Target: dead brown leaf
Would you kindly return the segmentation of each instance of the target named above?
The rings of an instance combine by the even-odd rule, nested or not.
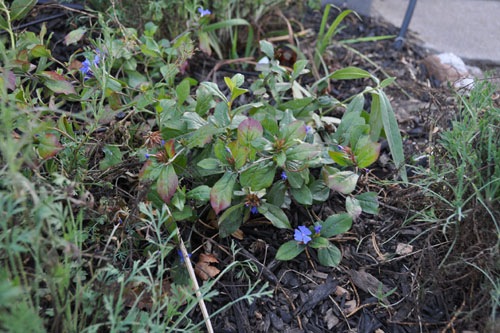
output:
[[[195,266],[195,272],[197,276],[201,279],[205,281],[218,275],[220,271],[217,267],[210,265],[219,262],[213,254],[209,254],[201,253],[199,257],[198,261]]]

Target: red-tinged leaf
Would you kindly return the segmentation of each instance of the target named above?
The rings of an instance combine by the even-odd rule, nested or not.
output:
[[[33,47],[30,52],[32,57],[36,58],[47,57],[45,58],[51,57],[51,51],[48,49],[43,45],[37,45]]]
[[[170,158],[174,157],[176,152],[175,149],[175,140],[173,139],[169,139],[164,145],[165,150],[169,158]]]
[[[86,29],[84,28],[79,28],[77,29],[72,31],[65,36],[64,40],[65,46],[79,42],[83,36],[86,32]]]
[[[157,183],[157,191],[162,200],[168,204],[175,193],[177,189],[178,185],[178,178],[172,165],[167,165],[161,170]]]
[[[63,149],[63,147],[58,138],[55,134],[50,133],[46,133],[37,137],[38,143],[38,153],[42,159],[48,159],[54,157],[59,151]]]
[[[241,145],[250,145],[252,141],[263,136],[263,128],[260,122],[256,120],[251,118],[247,118],[239,124],[238,129],[238,140]]]
[[[65,79],[65,77],[53,71],[45,71],[41,73],[41,77],[45,78],[45,83],[44,81],[45,86],[51,90],[56,93],[66,94],[77,94],[72,84]]]
[[[236,179],[237,175],[229,172],[226,172],[215,184],[212,188],[210,192],[210,203],[216,214],[218,214],[223,210],[230,206],[233,193],[233,189]]]
[[[139,175],[139,179],[146,179],[149,174],[149,170],[152,163],[153,163],[152,160],[148,159],[143,165],[140,171],[139,172],[138,177]]]

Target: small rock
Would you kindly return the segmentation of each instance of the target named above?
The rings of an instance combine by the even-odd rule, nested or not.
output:
[[[450,82],[456,90],[467,88],[469,91],[474,82],[474,77],[481,77],[482,74],[479,68],[473,68],[470,72],[468,67],[461,58],[452,53],[440,53],[442,54],[431,55],[425,58],[422,63],[426,71],[428,78],[437,86],[443,86]]]

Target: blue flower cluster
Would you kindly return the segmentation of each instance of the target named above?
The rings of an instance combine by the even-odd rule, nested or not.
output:
[[[299,226],[296,230],[295,228],[294,238],[296,241],[305,244],[309,243],[312,239],[311,234],[312,236],[312,231],[308,228],[304,226]],[[321,225],[318,225],[314,227],[315,235],[319,235],[321,230]]]
[[[88,80],[89,78],[93,77],[93,72],[91,67],[92,63],[95,67],[98,67],[100,60],[100,54],[99,50],[97,50],[91,65],[90,60],[86,58],[82,63],[80,70],[81,73],[84,74],[84,80]]]

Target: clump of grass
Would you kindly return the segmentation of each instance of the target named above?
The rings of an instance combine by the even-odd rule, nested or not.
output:
[[[477,82],[469,94],[457,95],[458,111],[450,129],[441,133],[434,155],[430,160],[430,166],[426,169],[420,168],[418,172],[421,177],[417,184],[430,199],[430,205],[428,209],[420,213],[418,218],[442,227],[442,233],[448,246],[441,258],[439,269],[436,273],[447,277],[440,282],[444,284],[447,279],[468,279],[470,287],[469,293],[474,293],[474,300],[480,299],[482,295],[491,301],[478,304],[470,304],[464,301],[467,306],[459,319],[471,323],[481,317],[485,310],[489,309],[491,323],[495,323],[496,311],[499,305],[499,287],[500,283],[497,259],[499,254],[500,238],[500,164],[500,109],[494,99],[499,87],[486,80]],[[489,325],[483,321],[480,326],[484,328]]]

